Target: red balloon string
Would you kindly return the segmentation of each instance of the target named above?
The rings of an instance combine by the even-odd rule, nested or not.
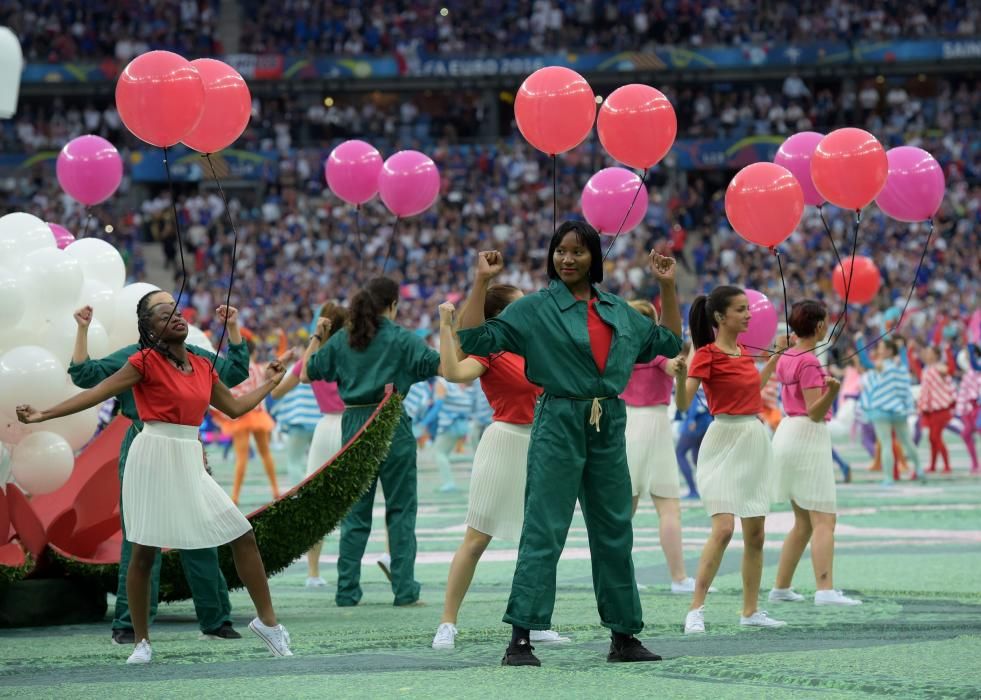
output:
[[[233,289],[236,269],[238,236],[236,227],[232,218],[227,199],[222,187],[209,153],[204,155],[209,165],[218,190],[223,201],[226,216],[233,235],[232,264],[230,273],[229,284],[226,297],[226,314],[223,324],[222,331],[216,346],[216,352],[212,367],[214,370],[218,357],[217,352],[220,351],[227,331],[227,310],[230,306],[232,290]]]

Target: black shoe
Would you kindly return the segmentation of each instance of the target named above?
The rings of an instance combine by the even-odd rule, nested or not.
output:
[[[509,644],[501,663],[502,666],[533,666],[537,667],[541,666],[540,660],[532,653],[534,649],[527,639],[520,639],[515,643]]]
[[[616,640],[611,641],[610,649],[607,660],[609,662],[640,662],[661,661],[662,657],[649,651],[642,644],[636,637],[632,636],[618,643]]]
[[[203,640],[210,639],[241,639],[243,636],[234,629],[231,622],[224,622],[217,630],[202,632],[199,638]]]
[[[111,639],[113,644],[118,645],[134,645],[136,641],[135,638],[135,633],[133,629],[118,629],[114,628],[112,631],[112,635]]]

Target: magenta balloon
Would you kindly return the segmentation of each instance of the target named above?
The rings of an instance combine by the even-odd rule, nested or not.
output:
[[[438,196],[440,185],[440,175],[437,167],[430,157],[417,151],[408,150],[395,153],[385,161],[378,177],[378,187],[380,196],[384,204],[398,217],[405,217],[417,215],[432,206]]]
[[[739,334],[737,341],[751,350],[770,348],[776,336],[778,321],[777,311],[766,295],[751,289],[745,290],[748,301],[749,310],[751,317],[747,330]]]
[[[54,235],[57,246],[59,249],[63,249],[76,240],[74,235],[64,227],[58,224],[48,222],[48,225]]]
[[[383,164],[381,154],[371,145],[361,140],[348,140],[336,147],[329,156],[325,164],[325,175],[328,186],[333,193],[346,202],[356,205],[361,205],[373,198],[378,191],[379,177]]]
[[[908,146],[901,146],[887,151],[888,173],[885,186],[877,196],[875,201],[883,212],[894,219],[905,222],[918,222],[931,219],[941,205],[945,191],[945,178],[941,167],[931,154],[920,148]]]
[[[628,232],[634,228],[642,221],[647,209],[648,201],[648,193],[639,176],[625,168],[611,167],[599,171],[590,178],[583,190],[581,197],[581,204],[584,217],[599,233],[611,235]]]
[[[60,185],[67,194],[84,205],[89,206],[101,203],[113,195],[118,188],[122,178],[123,164],[117,149],[109,142],[99,136],[87,135],[75,138],[63,147],[56,161],[56,174]]]
[[[824,203],[825,199],[818,191],[813,182],[811,174],[811,159],[817,146],[825,135],[816,132],[804,131],[793,135],[782,143],[774,159],[774,163],[783,166],[793,174],[800,184],[804,195],[804,201],[806,205],[817,206]]]

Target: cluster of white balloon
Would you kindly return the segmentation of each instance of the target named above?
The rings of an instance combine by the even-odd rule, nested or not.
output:
[[[0,451],[0,489],[11,477],[28,493],[43,494],[59,489],[69,478],[74,465],[74,454],[91,439],[98,426],[98,407],[78,414],[28,426],[17,421],[15,407],[27,403],[39,408],[50,407],[79,392],[66,373],[73,352],[77,326],[72,315],[75,309],[89,304],[94,310],[88,334],[88,355],[96,360],[119,348],[138,341],[135,307],[141,296],[159,287],[142,282],[126,285],[126,268],[120,253],[108,242],[94,238],[82,238],[59,250],[49,225],[28,213],[13,213],[0,217],[0,443],[7,443]],[[211,348],[210,340],[197,328],[191,343]]]

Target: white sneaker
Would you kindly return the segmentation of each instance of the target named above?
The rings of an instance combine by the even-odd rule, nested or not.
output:
[[[705,632],[704,615],[704,606],[689,611],[686,616],[684,634],[696,634]]]
[[[134,650],[125,663],[134,665],[141,664],[149,664],[152,659],[152,650],[149,642],[145,639],[143,639],[135,646]]]
[[[455,637],[459,632],[453,623],[441,623],[438,627],[437,631],[432,643],[432,649],[455,649]]]
[[[390,582],[392,581],[391,567],[392,561],[390,554],[387,552],[376,561],[383,573]]]
[[[290,649],[290,638],[289,634],[283,625],[279,624],[269,627],[265,625],[256,617],[248,626],[266,645],[274,656],[291,656],[293,655]]]
[[[861,605],[862,601],[845,596],[841,590],[829,589],[831,590],[820,590],[816,591],[814,599],[815,605],[822,606],[854,606]]]
[[[563,643],[571,641],[570,638],[561,636],[559,633],[553,630],[531,630],[529,641],[533,643]]]
[[[637,590],[640,591],[645,591],[649,589],[649,586],[642,584],[638,582],[637,585]]]
[[[670,590],[672,594],[689,594],[694,593],[696,582],[693,577],[688,577],[680,582],[671,581]],[[715,593],[718,589],[714,586],[710,586],[707,593]]]
[[[786,626],[786,622],[769,617],[766,611],[756,611],[751,616],[747,617],[740,616],[740,626],[746,626],[772,628],[776,628]]]
[[[805,600],[805,596],[797,593],[791,588],[782,589],[772,588],[767,599],[771,602],[799,602]]]
[[[317,576],[319,577],[307,577],[305,584],[305,588],[319,588],[326,587],[327,583],[324,578]]]

